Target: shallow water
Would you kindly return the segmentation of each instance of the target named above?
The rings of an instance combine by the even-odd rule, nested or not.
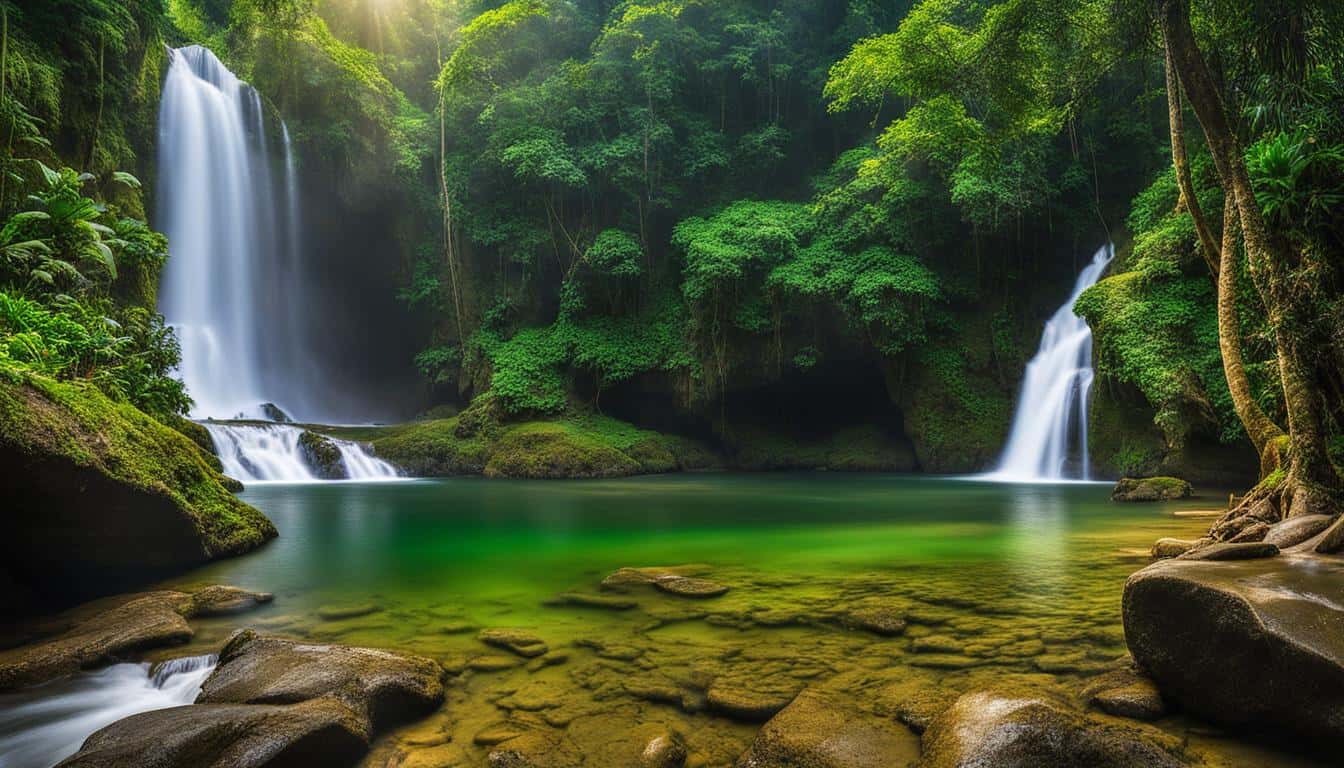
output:
[[[381,484],[256,486],[242,495],[274,520],[282,536],[258,553],[208,566],[168,583],[174,586],[226,583],[276,593],[276,602],[252,614],[197,623],[198,635],[186,652],[209,653],[239,624],[315,640],[395,648],[430,656],[461,672],[450,687],[449,702],[438,714],[381,740],[366,765],[481,765],[486,749],[472,742],[482,730],[501,723],[561,730],[598,766],[620,758],[611,736],[653,721],[683,731],[694,765],[730,765],[760,727],[704,712],[704,690],[713,683],[784,695],[807,685],[842,688],[858,699],[895,684],[955,691],[1010,678],[1072,684],[1111,665],[1125,650],[1118,606],[1125,577],[1148,561],[1143,552],[1159,536],[1193,537],[1207,529],[1208,519],[1173,516],[1174,510],[1217,507],[1217,498],[1155,505],[1113,505],[1105,485],[1016,486],[933,478],[823,473],[674,475],[603,481],[514,481],[459,479]],[[618,567],[700,564],[704,576],[731,587],[725,596],[697,601],[646,590],[630,594],[638,605],[626,611],[548,603],[561,593],[599,594],[598,582]],[[1216,765],[1306,765],[1224,740],[1218,733],[1172,718],[1161,724]],[[566,658],[560,663],[530,672],[525,661],[477,642],[476,631],[489,627],[525,627]],[[899,612],[910,624],[903,637],[886,637],[847,627],[849,612],[876,606]]]

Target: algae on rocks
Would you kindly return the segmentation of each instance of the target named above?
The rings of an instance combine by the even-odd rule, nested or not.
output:
[[[128,404],[114,402],[92,385],[30,376],[20,383],[0,380],[0,462],[5,468],[0,486],[7,501],[9,533],[0,546],[10,580],[48,599],[60,601],[112,591],[168,571],[250,551],[278,535],[272,523],[260,512],[232,495],[206,453],[192,440]]]

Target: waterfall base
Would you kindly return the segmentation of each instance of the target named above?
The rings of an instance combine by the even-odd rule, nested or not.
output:
[[[403,479],[393,465],[372,455],[359,443],[322,436],[295,426],[279,424],[232,424],[207,422],[203,424],[209,432],[226,474],[245,483],[273,482],[296,483],[342,480],[367,482]]]

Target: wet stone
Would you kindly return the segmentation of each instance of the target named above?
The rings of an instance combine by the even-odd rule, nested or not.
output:
[[[749,722],[764,722],[787,706],[796,696],[802,686],[784,687],[778,684],[768,685],[758,685],[759,681],[748,681],[720,678],[711,685],[706,693],[707,703],[712,710],[733,719]]]
[[[728,592],[728,587],[713,581],[696,577],[669,576],[659,578],[654,582],[654,586],[661,591],[682,597],[697,598],[707,598],[720,596]]]
[[[547,653],[549,649],[546,643],[536,636],[521,630],[513,629],[485,629],[478,636],[478,640],[488,645],[507,650],[520,656],[531,658],[541,656]]]

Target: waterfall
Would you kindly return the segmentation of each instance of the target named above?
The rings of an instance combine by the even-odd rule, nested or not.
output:
[[[206,47],[190,46],[171,51],[159,114],[159,178],[157,225],[168,237],[171,256],[165,266],[160,293],[160,309],[177,332],[183,350],[179,372],[195,402],[193,418],[259,416],[258,405],[269,400],[302,419],[318,418],[309,399],[315,378],[306,374],[308,341],[303,321],[308,307],[299,262],[301,246],[297,215],[299,193],[287,126],[278,124],[283,143],[283,165],[273,168],[270,136],[260,93],[233,75]]]
[[[48,768],[77,751],[85,739],[94,731],[133,714],[193,703],[201,686],[215,668],[217,659],[213,656],[198,656],[172,660],[153,668],[149,663],[122,663],[92,672],[81,672],[67,678],[0,697],[0,765],[4,768]]]
[[[305,430],[287,425],[225,424],[206,422],[205,426],[210,433],[216,452],[224,467],[224,474],[247,483],[266,482],[311,482],[333,479],[342,479],[368,481],[399,479],[398,471],[390,464],[371,455],[357,442],[327,438],[340,452],[339,466],[333,468],[339,476],[324,475],[307,457],[300,440]]]
[[[986,479],[1015,482],[1091,479],[1087,445],[1087,421],[1088,397],[1093,379],[1091,331],[1085,320],[1074,313],[1073,307],[1082,292],[1096,283],[1114,255],[1113,245],[1108,244],[1099,249],[1079,275],[1068,299],[1047,321],[1038,351],[1027,366],[1008,442],[996,470],[982,477]],[[1080,460],[1077,472],[1066,472],[1071,445],[1077,445]]]

